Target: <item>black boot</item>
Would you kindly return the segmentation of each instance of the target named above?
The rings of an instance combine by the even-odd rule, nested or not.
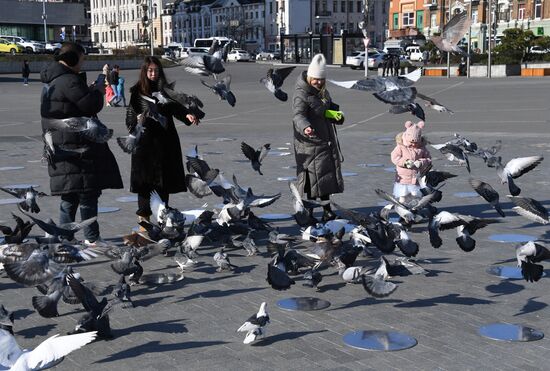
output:
[[[326,204],[328,205],[323,206],[323,211],[322,222],[327,222],[331,220],[333,220],[337,218],[337,216],[332,210],[330,204]]]
[[[308,222],[309,225],[314,226],[318,223],[318,220],[314,217],[313,212],[314,214],[314,209],[312,208],[307,208],[308,218],[309,219]]]

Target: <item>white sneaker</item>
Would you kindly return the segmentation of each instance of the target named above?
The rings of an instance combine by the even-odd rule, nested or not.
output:
[[[92,242],[88,241],[90,240],[85,240],[84,243],[85,246],[91,248],[96,248],[107,247],[110,245],[100,237],[98,239]]]

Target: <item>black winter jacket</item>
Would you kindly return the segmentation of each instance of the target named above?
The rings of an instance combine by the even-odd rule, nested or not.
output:
[[[170,193],[176,193],[186,191],[185,178],[180,141],[174,122],[174,117],[188,125],[192,125],[185,117],[189,112],[179,105],[164,105],[156,103],[156,110],[167,118],[167,126],[166,130],[155,120],[147,118],[144,123],[145,130],[131,160],[131,170],[130,191],[136,193],[148,193],[154,190]],[[143,98],[138,91],[132,89],[130,101],[126,116],[126,126],[131,133],[137,124],[137,116],[143,112]],[[155,98],[147,97],[151,99],[156,100]]]
[[[306,70],[298,78],[295,87],[293,102],[294,149],[297,166],[297,187],[300,193],[312,198],[316,198],[344,192],[344,184],[341,172],[342,157],[340,151],[335,125],[343,122],[334,122],[325,117],[325,110],[338,110],[339,106],[331,101],[330,94],[326,92],[325,100],[321,99],[319,91],[306,82]],[[314,131],[314,137],[309,137],[304,134],[304,128],[311,127]]]
[[[117,163],[107,143],[94,143],[87,140],[78,133],[73,132],[53,131],[52,136],[54,145],[67,150],[84,150],[79,157],[63,160],[58,160],[48,167],[51,191],[53,195],[99,191],[110,188],[115,189],[123,187],[122,181]],[[69,68],[58,62],[53,62],[41,71],[41,81],[46,84],[43,90],[41,105],[41,117],[48,118],[91,117],[100,112],[103,106],[103,95],[98,89],[90,89],[82,79]]]

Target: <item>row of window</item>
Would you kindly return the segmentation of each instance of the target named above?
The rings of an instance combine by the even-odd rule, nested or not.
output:
[[[117,43],[117,30],[112,30],[107,32],[94,32],[94,42],[99,43]],[[138,25],[137,29],[125,30],[120,30],[120,42],[135,42],[141,39],[140,34],[140,29]],[[153,31],[155,40],[157,37],[157,28],[154,28]]]

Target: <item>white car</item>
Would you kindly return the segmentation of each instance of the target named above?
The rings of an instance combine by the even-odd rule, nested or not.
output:
[[[25,52],[30,53],[44,53],[45,49],[44,44],[36,41],[30,40],[24,37],[16,36],[0,36],[0,37],[17,44],[23,48]]]
[[[208,54],[209,48],[203,47],[189,47],[187,51],[188,57],[202,56]]]
[[[228,61],[250,61],[251,57],[249,53],[247,51],[239,49],[234,49],[229,52],[227,58]]]
[[[406,53],[408,56],[410,61],[423,61],[422,51],[421,51],[419,46],[413,45],[415,46],[410,46],[406,48]]]
[[[256,60],[259,61],[273,60],[275,56],[274,53],[270,52],[261,52],[256,55]]]
[[[549,52],[550,52],[548,49],[543,49],[542,47],[538,46],[534,46],[529,49],[529,53],[534,54],[545,54]]]
[[[57,42],[47,42],[45,46],[45,51],[48,53],[52,53],[54,54],[58,52],[62,46],[62,44]]]
[[[360,52],[354,52],[350,55],[346,57],[346,64],[350,66],[351,69],[362,68],[364,68],[365,52],[366,51],[362,51]]]

